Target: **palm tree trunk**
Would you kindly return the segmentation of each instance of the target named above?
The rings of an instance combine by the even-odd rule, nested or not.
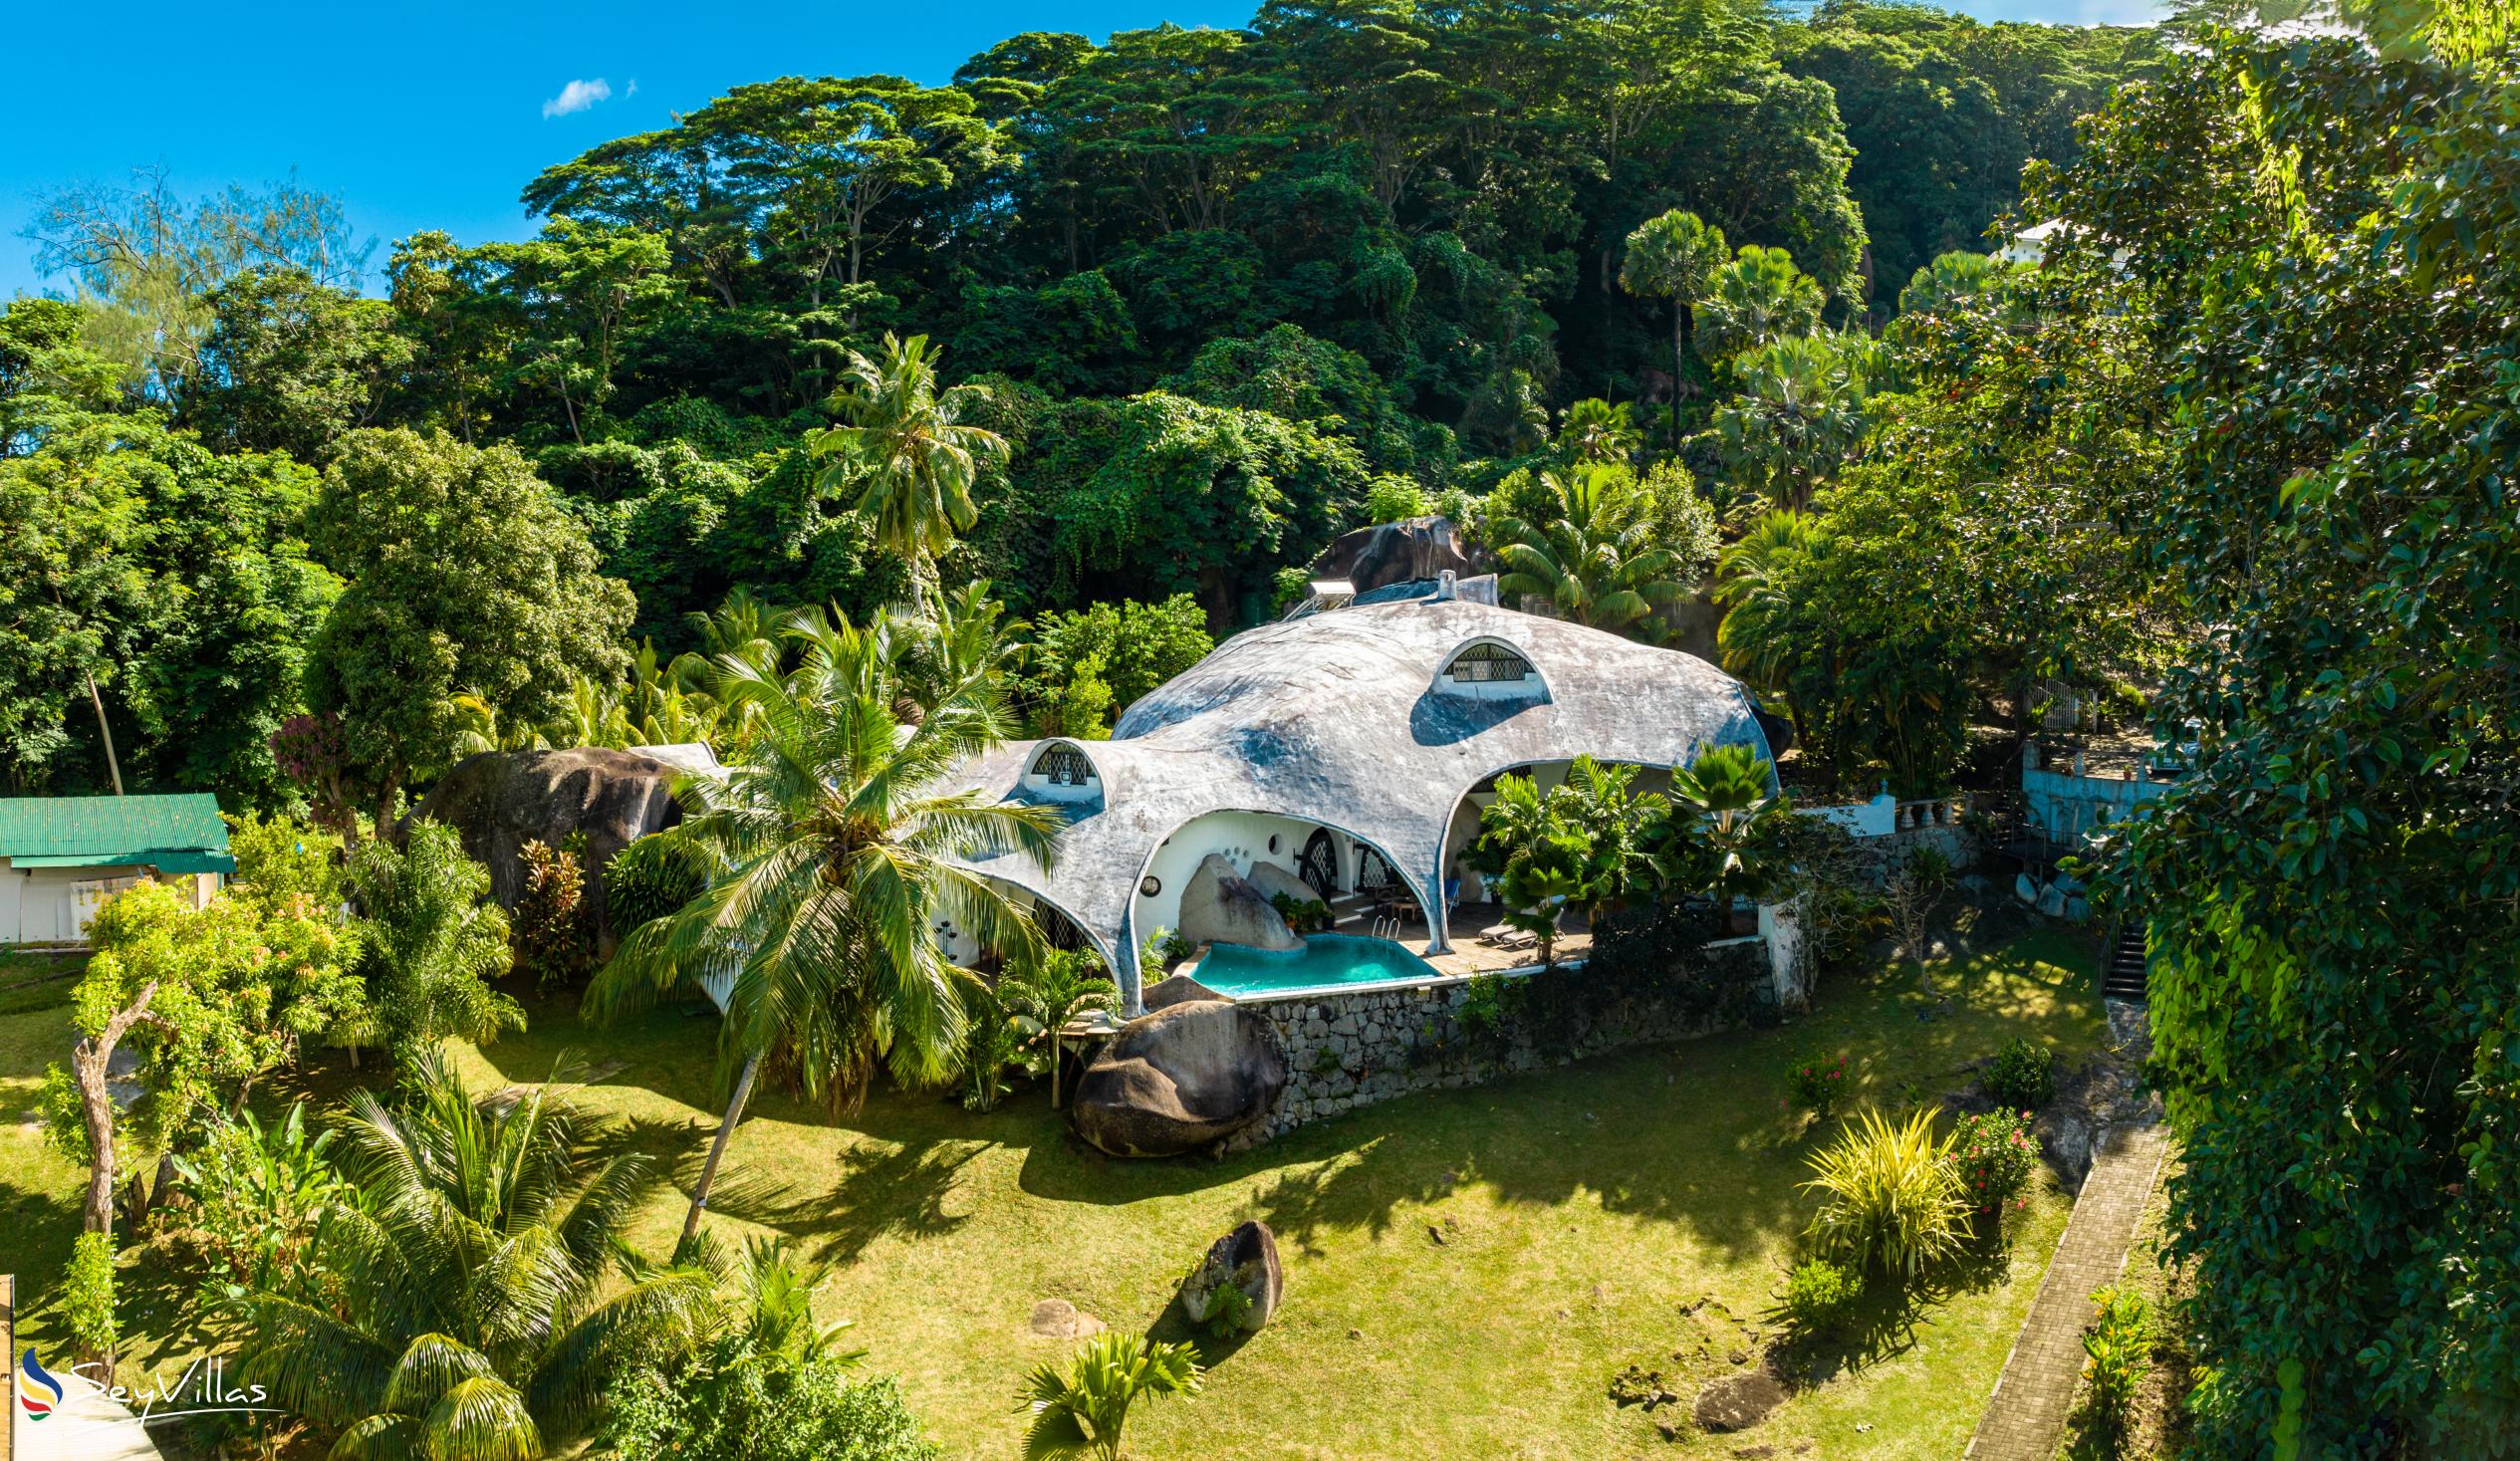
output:
[[[740,1120],[754,1084],[760,1059],[759,1053],[747,1059],[697,1182],[676,1252],[690,1242],[695,1233],[718,1168],[733,1130]]]
[[[86,683],[98,723],[115,795],[120,797],[126,794],[106,708],[91,669],[85,672]]]

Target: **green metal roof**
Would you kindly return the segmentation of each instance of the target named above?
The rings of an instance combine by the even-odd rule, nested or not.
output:
[[[227,830],[211,793],[110,797],[0,798],[0,855],[20,866],[75,866],[146,864],[170,871],[232,870]]]

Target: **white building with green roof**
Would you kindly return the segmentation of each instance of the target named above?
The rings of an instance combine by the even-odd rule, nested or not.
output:
[[[184,887],[197,906],[205,903],[234,869],[226,826],[210,793],[159,795],[28,798],[0,798],[0,945],[74,945],[84,942],[89,923],[108,897],[145,877]]]

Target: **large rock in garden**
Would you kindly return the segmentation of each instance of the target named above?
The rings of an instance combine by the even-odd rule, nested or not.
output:
[[[423,818],[444,823],[459,832],[467,854],[490,867],[493,897],[511,911],[524,891],[523,846],[538,840],[556,849],[573,835],[584,834],[584,895],[590,904],[600,952],[609,950],[618,935],[607,920],[601,866],[630,842],[680,822],[682,813],[669,791],[680,770],[660,760],[632,752],[596,748],[551,751],[482,753],[465,759],[448,772],[410,812],[401,825]]]
[[[1244,1333],[1255,1333],[1265,1326],[1281,1302],[1285,1282],[1272,1229],[1257,1220],[1244,1222],[1213,1245],[1183,1283],[1180,1294],[1184,1314],[1193,1324],[1206,1325],[1217,1310],[1217,1294],[1229,1287],[1240,1290],[1246,1303],[1237,1327]]]
[[[1486,571],[1480,557],[1463,544],[1449,519],[1436,515],[1357,529],[1339,537],[1317,557],[1309,571],[1315,579],[1346,579],[1360,595],[1394,584],[1435,579],[1447,569],[1464,579]]]
[[[1257,861],[1245,877],[1264,897],[1273,899],[1281,893],[1303,903],[1324,901],[1319,893],[1294,872],[1272,862]]]
[[[1121,1156],[1165,1156],[1196,1149],[1225,1139],[1264,1117],[1286,1086],[1286,1066],[1271,1023],[1257,1011],[1225,1001],[1192,1001],[1172,1005],[1130,1022],[1099,1052],[1077,1085],[1073,1109],[1077,1131],[1102,1151]]]
[[[1189,973],[1178,973],[1166,977],[1144,988],[1141,993],[1141,1004],[1144,1012],[1149,1013],[1177,1004],[1194,1001],[1219,1001],[1226,997],[1200,983]]]
[[[1230,943],[1277,951],[1300,950],[1302,943],[1259,887],[1235,872],[1229,859],[1213,852],[1203,859],[1181,893],[1177,933],[1192,943]]]

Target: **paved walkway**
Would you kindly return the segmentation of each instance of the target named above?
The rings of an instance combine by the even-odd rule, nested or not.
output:
[[[2082,1334],[2095,1313],[2089,1294],[2122,1278],[2129,1249],[2158,1172],[2166,1144],[2161,1125],[2113,1129],[2095,1161],[2044,1279],[1965,1455],[1968,1461],[2052,1461],[2063,1433],[2084,1360]]]

